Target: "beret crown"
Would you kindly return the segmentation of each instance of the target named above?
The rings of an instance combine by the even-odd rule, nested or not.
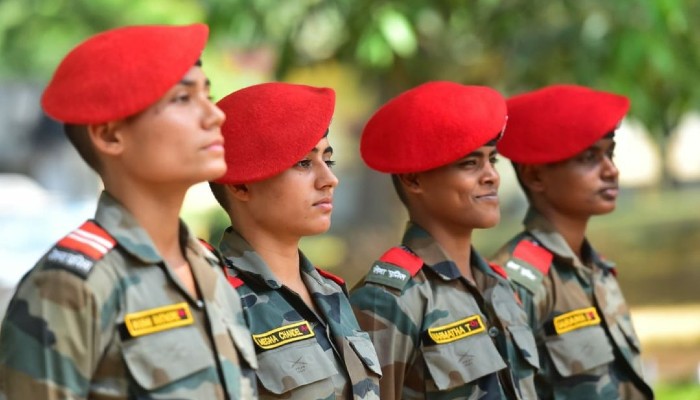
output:
[[[102,32],[89,38],[72,49],[60,63],[42,96],[41,103],[46,114],[58,121],[73,124],[94,124],[119,120],[144,110],[161,98],[171,87],[175,85],[198,60],[207,41],[209,30],[207,25],[199,23],[185,26],[156,25],[126,26]]]
[[[435,81],[423,84],[402,93],[390,100],[376,111],[368,121],[362,133],[360,148],[362,158],[369,167],[377,171],[394,174],[425,171],[449,164],[470,153],[496,137],[503,130],[506,120],[506,111],[505,100],[496,90],[482,86],[469,86],[447,81]]]
[[[499,153],[516,163],[529,164],[551,163],[565,160],[574,156],[592,145],[598,140],[610,132],[614,131],[629,109],[630,105],[629,99],[620,95],[575,85],[553,85],[544,88],[511,97],[507,101],[509,119],[507,131],[497,145]]]

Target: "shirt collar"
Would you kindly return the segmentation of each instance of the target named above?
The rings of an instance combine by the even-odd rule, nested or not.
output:
[[[272,272],[266,263],[245,239],[235,230],[231,226],[224,231],[219,247],[222,254],[227,260],[227,264],[238,271],[242,271],[262,282],[274,289],[282,288],[282,284]],[[322,279],[312,264],[300,250],[299,257],[300,268],[302,272],[308,274],[320,283]]]
[[[103,191],[99,198],[94,220],[112,236],[125,251],[145,263],[150,264],[158,263],[163,261],[148,233],[144,230],[130,211],[123,206],[120,202],[107,192]],[[180,219],[179,224],[179,238],[181,245],[193,251],[198,256],[203,254],[202,247],[195,238],[191,236],[185,224]]]
[[[535,209],[530,206],[523,223],[525,227],[539,243],[560,258],[565,260],[577,267],[585,267],[584,263],[573,251],[560,233],[555,229],[554,225]],[[596,262],[599,258],[585,237],[582,247],[582,254],[589,256],[585,257],[592,262]]]
[[[444,280],[453,280],[462,276],[455,262],[451,260],[435,239],[424,229],[415,223],[409,221],[401,243],[421,258],[426,266],[432,270]],[[482,257],[481,257],[472,246],[470,253],[470,267],[479,269],[490,276],[495,274]]]

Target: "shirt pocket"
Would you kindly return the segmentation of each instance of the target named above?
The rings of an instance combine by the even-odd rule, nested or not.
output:
[[[354,352],[368,370],[379,377],[382,375],[381,367],[374,347],[369,335],[365,332],[356,332],[354,336],[348,336],[347,339]]]
[[[247,362],[248,366],[252,369],[257,369],[258,367],[257,359],[255,353],[254,346],[250,337],[250,334],[246,328],[233,325],[228,325],[227,330],[231,339],[242,358]]]
[[[477,335],[465,338],[449,343],[423,346],[421,350],[427,368],[438,390],[445,391],[473,382],[480,378],[497,372],[507,367],[502,358],[489,336],[485,332]]]
[[[276,395],[299,389],[307,385],[320,384],[329,387],[320,392],[333,393],[334,389],[331,377],[338,373],[335,366],[317,342],[308,339],[303,341],[285,345],[274,349],[268,350],[258,354],[258,370],[256,374],[261,385],[268,391]]]
[[[532,332],[528,326],[508,326],[507,329],[511,333],[515,347],[517,348],[522,358],[526,361],[528,365],[532,367],[536,370],[540,369],[538,351],[534,337]]]
[[[598,325],[581,328],[558,335],[547,337],[545,340],[545,346],[550,357],[558,373],[563,377],[568,377],[590,371],[607,364],[614,360],[613,350],[602,327]]]
[[[209,377],[207,373],[198,378],[196,375],[214,367],[214,359],[211,351],[198,331],[194,326],[180,327],[135,338],[123,343],[122,352],[126,366],[132,379],[143,389],[147,392],[154,393],[173,384],[182,383],[182,388],[196,388],[198,383],[206,381]],[[170,395],[178,395],[177,391],[172,386],[166,389]]]

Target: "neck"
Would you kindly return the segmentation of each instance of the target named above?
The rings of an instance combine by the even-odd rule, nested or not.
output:
[[[455,227],[451,228],[434,220],[430,219],[420,218],[420,216],[412,216],[410,219],[430,233],[450,259],[454,261],[462,275],[473,282],[473,276],[470,265],[471,249],[471,241],[472,229],[459,228]]]
[[[300,238],[282,238],[264,230],[245,223],[240,223],[233,226],[238,231],[265,262],[273,274],[282,284],[293,287],[301,281],[300,267],[299,242]]]
[[[105,190],[118,200],[135,218],[141,227],[146,231],[160,255],[171,265],[180,263],[184,260],[183,251],[180,246],[179,239],[179,215],[187,188],[167,190],[161,188],[153,189],[153,185],[134,185],[132,181],[128,184],[110,184],[105,181]]]
[[[553,225],[555,229],[564,239],[572,251],[581,259],[581,252],[585,237],[589,217],[572,216],[563,214],[550,207],[537,208],[539,212]]]

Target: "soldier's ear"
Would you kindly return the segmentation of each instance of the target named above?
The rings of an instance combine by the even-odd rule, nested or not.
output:
[[[421,192],[422,188],[421,189],[420,183],[419,174],[415,173],[407,173],[405,174],[397,174],[399,181],[403,187],[404,191],[407,193],[417,193]]]
[[[545,183],[543,179],[543,172],[544,165],[522,164],[518,166],[518,173],[520,177],[522,184],[526,187],[529,192],[534,193],[538,193],[542,192],[546,188]]]
[[[248,201],[250,198],[250,190],[246,184],[229,184],[231,185],[226,185],[226,189],[230,196],[234,199],[241,201]]]
[[[94,147],[98,152],[113,156],[118,156],[124,149],[124,141],[121,132],[119,122],[107,122],[109,123],[96,124],[87,126],[87,133]]]

